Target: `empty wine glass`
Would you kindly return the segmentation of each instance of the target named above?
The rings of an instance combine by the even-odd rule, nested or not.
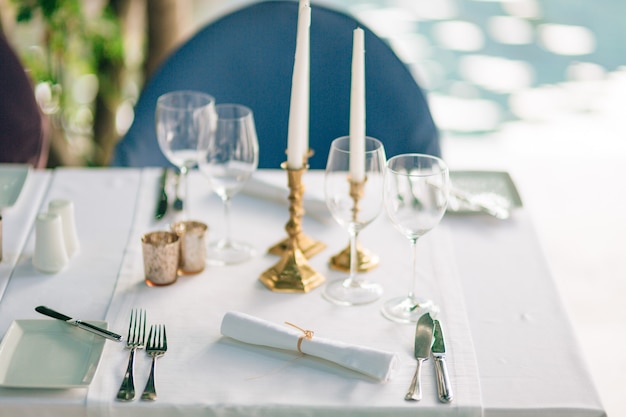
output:
[[[383,292],[380,284],[366,280],[357,274],[357,238],[359,233],[376,218],[382,209],[385,165],[386,158],[383,145],[379,140],[369,137],[365,138],[364,152],[360,153],[351,148],[350,137],[346,136],[335,139],[331,145],[325,173],[325,197],[328,208],[336,221],[347,230],[350,236],[350,272],[348,277],[330,282],[326,286],[323,294],[326,299],[339,305],[354,305],[370,303],[378,299]]]
[[[392,223],[410,242],[412,251],[412,276],[411,285],[407,296],[394,298],[384,303],[382,309],[383,315],[393,321],[408,323],[417,322],[420,316],[427,312],[436,313],[439,308],[430,300],[422,299],[416,295],[417,269],[417,240],[437,225],[443,216],[447,207],[449,187],[449,172],[446,164],[440,159],[434,156],[418,154],[403,154],[391,158],[387,163],[387,168],[384,193],[386,211]]]
[[[254,252],[253,247],[246,243],[231,240],[230,204],[232,196],[239,192],[249,178],[257,168],[259,150],[256,129],[252,110],[244,106],[236,104],[220,104],[215,107],[217,118],[216,130],[212,137],[209,145],[199,162],[199,169],[208,179],[214,192],[220,197],[223,203],[226,229],[225,237],[208,245],[207,256],[207,262],[214,265],[220,265],[240,263],[250,258]]]
[[[175,91],[161,95],[157,100],[156,109],[156,128],[159,147],[168,160],[178,168],[181,174],[180,179],[184,193],[183,199],[184,217],[189,217],[187,172],[198,164],[199,153],[208,147],[211,133],[215,125],[215,99],[210,95],[196,91]]]

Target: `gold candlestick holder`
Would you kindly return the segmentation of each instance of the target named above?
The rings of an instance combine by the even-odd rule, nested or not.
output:
[[[283,163],[280,167],[288,172],[289,180],[289,187],[291,191],[289,198],[290,202],[290,214],[292,219],[298,217],[298,226],[295,238],[298,246],[305,257],[309,259],[322,251],[326,248],[325,244],[310,237],[302,232],[301,223],[301,219],[304,214],[302,199],[305,189],[304,185],[301,182],[301,177],[303,172],[306,168],[298,170],[291,170],[287,168],[287,164]],[[281,256],[289,250],[291,236],[288,237],[279,242],[268,249],[268,253]],[[295,175],[291,171],[301,172],[297,178],[298,184],[293,186],[297,188],[297,192],[294,193],[294,188],[292,188],[292,180],[296,180]],[[312,151],[308,154],[312,156]],[[306,160],[304,164],[306,167]]]
[[[377,267],[380,261],[379,257],[361,246],[358,240],[356,244],[357,266],[357,272],[367,272]],[[339,271],[350,272],[351,248],[350,242],[347,247],[336,255],[332,256],[329,263],[331,268]],[[359,210],[359,201],[363,198],[365,181],[360,182],[356,182],[349,179],[350,183],[350,195],[354,202],[352,210],[353,214],[353,220],[356,221]]]
[[[287,171],[288,178],[290,209],[289,207],[290,218],[284,227],[288,235],[287,239],[275,246],[282,245],[281,259],[275,265],[264,272],[259,278],[262,283],[272,291],[281,292],[307,292],[319,286],[324,282],[325,278],[311,267],[301,247],[301,242],[309,242],[302,233],[301,221],[304,211],[302,207],[302,198],[304,191],[304,187],[302,183],[302,175],[307,168],[295,169],[289,169],[284,162],[281,167]],[[325,245],[318,242],[316,246],[323,245],[322,249],[318,249],[315,254],[324,249]]]

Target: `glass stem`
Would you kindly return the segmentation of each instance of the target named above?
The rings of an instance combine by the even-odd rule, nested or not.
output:
[[[412,272],[411,283],[409,288],[408,297],[409,299],[414,300],[417,281],[417,238],[411,238],[410,240],[412,255]]]
[[[352,284],[358,284],[357,275],[358,256],[357,253],[357,241],[358,231],[351,227],[350,234],[350,263],[349,282]]]
[[[180,176],[179,181],[183,181],[182,188],[184,190],[183,203],[183,215],[186,220],[190,219],[189,198],[188,174],[188,167],[184,166],[180,168]]]
[[[226,196],[226,197],[222,199],[223,203],[224,215],[225,228],[226,230],[224,242],[224,246],[227,247],[231,246],[231,233],[230,210],[231,200],[230,196]]]

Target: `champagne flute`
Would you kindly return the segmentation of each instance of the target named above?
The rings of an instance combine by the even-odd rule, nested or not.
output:
[[[180,179],[184,193],[183,199],[184,217],[189,219],[188,188],[188,171],[197,165],[200,152],[208,147],[211,134],[215,124],[215,99],[210,95],[196,91],[174,91],[162,95],[157,99],[156,110],[156,128],[159,147],[168,160],[178,168],[181,174]]]
[[[223,203],[226,229],[225,237],[208,245],[207,256],[207,263],[215,265],[223,265],[240,263],[250,258],[254,252],[254,248],[247,243],[231,240],[230,204],[231,199],[244,185],[257,168],[259,148],[253,113],[250,108],[237,104],[220,104],[215,107],[217,118],[216,130],[207,149],[199,161],[199,169],[208,179],[214,192],[220,197]]]
[[[394,226],[410,241],[412,252],[412,279],[410,288],[407,296],[394,298],[384,303],[382,307],[382,314],[390,320],[406,323],[417,322],[420,316],[427,312],[436,313],[439,309],[431,300],[423,299],[417,296],[415,287],[417,282],[417,240],[436,226],[444,215],[447,206],[449,189],[449,172],[446,164],[440,159],[434,156],[419,154],[403,154],[391,158],[387,163],[387,167],[384,197],[387,214]]]
[[[350,240],[350,271],[348,277],[330,282],[326,285],[323,295],[327,300],[340,305],[357,305],[370,303],[381,297],[382,285],[364,279],[357,274],[357,238],[359,233],[377,217],[383,207],[383,196],[385,163],[386,159],[383,145],[378,139],[365,137],[364,153],[351,152],[350,137],[344,136],[334,140],[331,145],[325,173],[325,197],[327,205],[334,219],[349,232]],[[354,161],[360,158],[364,163],[363,169],[355,168]]]

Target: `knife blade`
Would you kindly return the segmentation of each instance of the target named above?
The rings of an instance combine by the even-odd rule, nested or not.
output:
[[[168,169],[164,168],[161,175],[159,187],[160,187],[159,195],[157,201],[157,206],[155,215],[155,219],[159,220],[162,219],[167,211],[168,205],[167,185]]]
[[[73,325],[90,332],[114,341],[121,342],[122,336],[107,330],[83,321],[76,319],[70,317],[56,311],[45,306],[39,306],[34,309],[38,312],[45,315],[65,322],[71,325]]]
[[[433,344],[433,320],[428,312],[420,317],[421,318],[417,321],[414,345],[414,355],[417,361],[417,366],[409,389],[405,396],[405,400],[410,401],[419,401],[422,399],[421,380],[421,373],[422,363],[430,357],[432,342]]]
[[[453,393],[449,378],[446,362],[446,349],[444,339],[444,335],[442,331],[440,323],[438,320],[434,320],[434,341],[431,350],[435,365],[438,395],[440,401],[446,403],[453,401]]]

